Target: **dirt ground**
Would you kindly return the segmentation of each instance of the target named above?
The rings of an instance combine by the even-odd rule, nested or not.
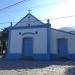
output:
[[[55,61],[56,60],[50,61],[37,61],[29,60],[31,61],[27,60],[12,60],[0,59],[0,75],[75,75],[75,61],[63,60],[57,60]]]

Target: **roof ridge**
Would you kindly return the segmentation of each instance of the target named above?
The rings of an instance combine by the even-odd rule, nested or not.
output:
[[[53,28],[50,28],[55,30],[58,31],[69,34],[74,35],[75,35],[75,34],[68,32],[61,30]]]

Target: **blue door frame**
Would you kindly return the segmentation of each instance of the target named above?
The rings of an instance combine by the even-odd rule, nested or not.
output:
[[[68,48],[68,44],[67,39],[63,38],[57,40],[58,53],[58,57],[61,58],[67,58]]]
[[[33,47],[33,38],[27,37],[28,38],[24,38],[23,41],[23,55],[24,57],[31,58],[32,57]]]

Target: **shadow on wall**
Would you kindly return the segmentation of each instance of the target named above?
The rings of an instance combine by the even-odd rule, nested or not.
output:
[[[65,73],[67,75],[75,75],[75,67],[71,67],[73,68],[68,68]]]
[[[59,60],[57,61],[54,60],[52,61],[52,60],[51,61],[34,61],[34,60],[7,60],[7,59],[0,59],[0,70],[13,70],[13,69],[38,69],[38,68],[45,68],[45,67],[49,67],[50,66],[51,67],[52,65],[63,66],[65,65],[66,66],[66,65],[72,65],[75,66],[75,63],[71,61],[66,61],[66,60],[65,61],[62,60],[62,61]],[[70,71],[72,71],[73,70],[74,72],[75,68],[72,69],[67,69],[67,71],[66,72],[68,72],[68,71],[71,73]],[[75,71],[74,74],[75,74]],[[73,69],[74,69],[74,70]]]

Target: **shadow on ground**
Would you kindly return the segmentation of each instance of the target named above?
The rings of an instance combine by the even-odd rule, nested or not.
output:
[[[1,60],[0,58],[0,70],[7,70],[20,69],[36,69],[34,68],[38,69],[36,68],[42,68],[47,67],[53,65],[58,65],[56,66],[62,65],[60,66],[67,65],[75,65],[75,62],[66,60],[57,60],[45,61],[41,61],[27,60],[7,60],[2,58]],[[69,69],[68,68],[68,70],[69,70]],[[70,68],[70,70],[71,70],[71,69]],[[67,71],[66,70],[66,72],[67,72]]]
[[[66,68],[66,73],[65,71],[66,75],[75,75],[75,66],[67,69]]]

